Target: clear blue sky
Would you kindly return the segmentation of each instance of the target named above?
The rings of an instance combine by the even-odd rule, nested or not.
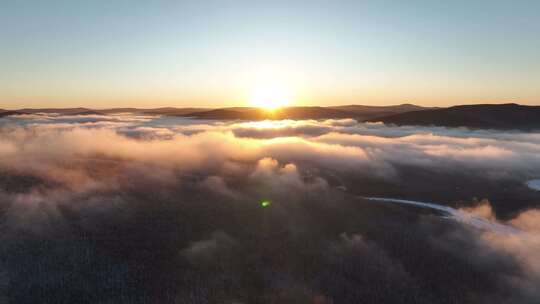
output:
[[[49,1],[3,0],[0,11],[0,108],[84,106],[104,107],[113,106],[219,106],[248,104],[250,88],[276,82],[286,87],[295,104],[394,104],[408,102],[426,105],[443,105],[484,102],[512,102],[540,104],[540,1],[241,1]]]

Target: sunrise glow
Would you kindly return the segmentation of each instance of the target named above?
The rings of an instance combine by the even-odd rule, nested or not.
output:
[[[268,110],[275,110],[287,106],[291,103],[291,95],[289,91],[285,86],[277,84],[263,84],[255,87],[251,92],[249,101],[250,105],[255,107],[262,108]]]

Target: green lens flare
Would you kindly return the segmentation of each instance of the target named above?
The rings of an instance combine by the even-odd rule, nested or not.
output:
[[[265,208],[270,206],[271,205],[270,201],[263,201],[260,203],[261,207]]]

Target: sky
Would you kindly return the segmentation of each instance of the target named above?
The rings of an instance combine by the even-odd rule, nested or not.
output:
[[[525,104],[540,104],[540,1],[224,1],[49,1],[3,1],[0,14],[0,108],[45,107],[128,107],[194,106],[201,107],[241,106],[253,104],[255,99],[284,97],[290,105],[331,105],[352,104],[385,105],[407,103],[435,106],[445,106],[457,104],[515,102]]]

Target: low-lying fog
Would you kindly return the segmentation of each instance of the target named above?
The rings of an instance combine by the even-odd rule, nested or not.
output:
[[[13,303],[79,303],[533,303],[540,298],[540,194],[535,179],[540,178],[540,133],[419,127],[397,127],[346,120],[231,122],[131,114],[74,116],[37,114],[0,118],[0,217],[1,223],[0,298]]]

